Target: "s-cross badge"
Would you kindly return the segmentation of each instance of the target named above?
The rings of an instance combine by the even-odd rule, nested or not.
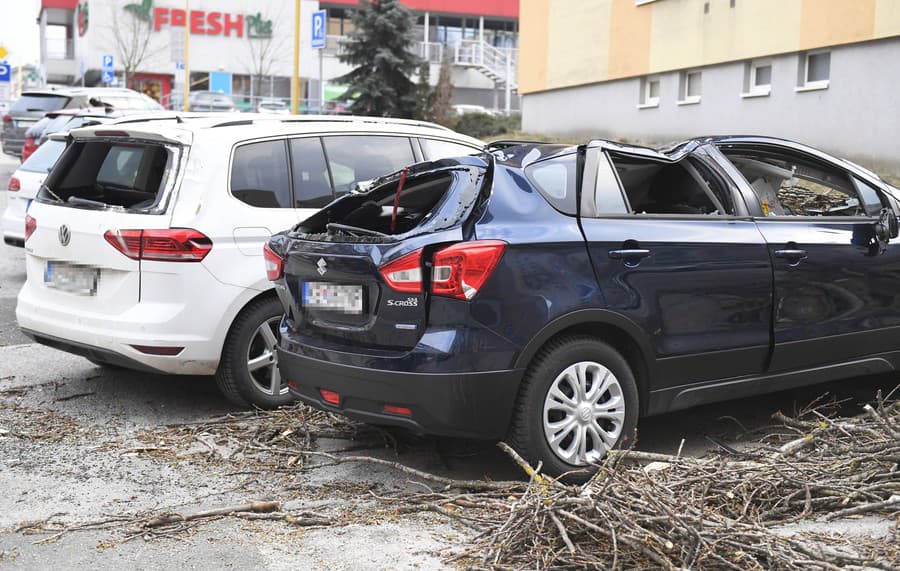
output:
[[[66,246],[69,244],[71,236],[69,227],[64,224],[59,227],[58,233],[58,237],[59,241],[62,246]]]
[[[320,258],[317,262],[316,264],[318,273],[323,277],[327,270],[327,264],[324,258]]]

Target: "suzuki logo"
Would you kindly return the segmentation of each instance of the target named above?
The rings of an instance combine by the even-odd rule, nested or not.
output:
[[[318,273],[323,277],[327,270],[327,264],[324,258],[320,258],[317,262],[316,264]]]
[[[62,246],[66,246],[69,244],[71,236],[69,227],[64,224],[59,227],[58,233],[58,237],[59,241]]]

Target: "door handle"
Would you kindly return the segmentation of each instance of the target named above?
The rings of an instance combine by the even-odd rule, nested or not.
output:
[[[792,260],[801,260],[807,258],[807,251],[800,249],[784,249],[780,250],[775,250],[774,253],[775,257],[787,259]]]
[[[620,250],[612,250],[607,253],[611,259],[641,259],[650,256],[651,252],[647,249],[622,249]]]

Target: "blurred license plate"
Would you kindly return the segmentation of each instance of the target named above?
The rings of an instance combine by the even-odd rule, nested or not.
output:
[[[323,282],[304,282],[302,296],[303,306],[323,310],[331,310],[349,314],[361,314],[363,310],[363,291],[361,285],[345,285]]]
[[[80,295],[92,296],[96,295],[100,272],[98,268],[84,266],[60,262],[47,262],[44,278],[45,286]]]

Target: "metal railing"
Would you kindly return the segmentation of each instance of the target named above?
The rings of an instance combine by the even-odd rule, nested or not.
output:
[[[479,40],[463,40],[455,51],[454,63],[458,65],[465,65],[482,67],[488,69],[505,83],[508,79],[514,85],[517,66],[518,49],[512,48],[498,48]]]

